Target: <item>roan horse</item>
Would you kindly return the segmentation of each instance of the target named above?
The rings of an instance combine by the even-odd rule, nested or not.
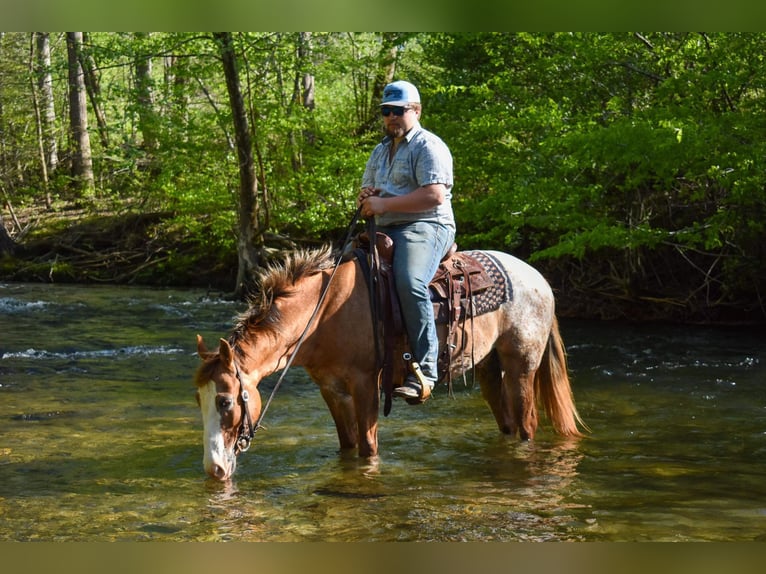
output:
[[[221,339],[217,351],[208,351],[201,336],[197,335],[198,352],[202,361],[195,378],[204,427],[204,469],[210,476],[223,482],[235,472],[237,455],[249,447],[262,407],[258,386],[262,379],[292,364],[302,366],[317,384],[335,422],[341,449],[357,449],[360,457],[375,457],[379,451],[377,434],[380,399],[380,370],[377,366],[369,291],[359,260],[351,259],[336,265],[329,247],[316,250],[299,250],[287,255],[282,263],[272,265],[261,275],[259,295],[239,318],[228,340]],[[500,252],[484,252],[501,265],[513,288],[513,297],[491,312],[478,315],[461,327],[469,348],[458,349],[459,359],[451,361],[453,374],[458,375],[475,366],[475,376],[501,432],[528,440],[533,438],[538,425],[537,402],[541,401],[555,432],[565,436],[582,436],[577,424],[583,425],[574,404],[567,371],[566,357],[554,311],[554,299],[550,286],[535,269],[513,256]],[[394,381],[403,382],[407,365],[402,360],[395,364]],[[441,346],[446,340],[445,326],[438,327]],[[403,339],[395,344],[400,353],[406,352]],[[250,433],[242,445],[242,432]]]

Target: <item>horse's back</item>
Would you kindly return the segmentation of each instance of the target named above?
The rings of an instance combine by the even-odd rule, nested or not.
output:
[[[508,253],[491,250],[481,251],[497,261],[503,268],[510,282],[514,297],[518,296],[538,298],[542,301],[552,302],[553,298],[553,294],[549,284],[540,272],[528,263]]]
[[[494,260],[503,270],[508,286],[508,297],[499,310],[502,316],[501,322],[506,326],[500,329],[518,341],[531,339],[536,340],[542,338],[546,340],[553,325],[555,314],[555,304],[553,292],[549,284],[540,272],[522,259],[501,251],[486,250],[482,252]]]

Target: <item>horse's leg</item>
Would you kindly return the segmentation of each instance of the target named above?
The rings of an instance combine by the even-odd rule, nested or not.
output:
[[[534,383],[535,372],[523,365],[518,363],[514,363],[504,370],[503,381],[503,387],[507,396],[510,396],[510,401],[506,403],[506,407],[513,412],[513,420],[518,424],[519,437],[523,440],[533,440],[538,424],[537,406],[535,398]]]
[[[482,394],[496,420],[499,430],[505,434],[515,435],[518,427],[512,411],[508,407],[511,401],[507,398],[503,382],[503,374],[497,351],[493,350],[486,359],[477,365],[476,374],[479,381]]]
[[[358,433],[359,456],[364,458],[376,456],[378,452],[378,437],[377,432],[380,395],[377,385],[371,380],[368,373],[362,373],[356,378],[356,382],[353,386],[354,400]]]
[[[335,424],[341,450],[357,448],[358,444],[358,430],[353,397],[349,394],[341,383],[337,381],[320,383],[320,392],[328,407]]]
[[[361,377],[359,382],[350,384],[353,390],[349,393],[348,386],[337,380],[327,381],[320,384],[320,391],[329,409],[335,423],[341,450],[357,448],[360,457],[369,457],[377,455],[378,449],[377,429],[378,425],[379,396],[375,385],[369,383],[369,377]]]
[[[515,356],[511,353],[503,353],[496,349],[477,368],[483,396],[490,408],[502,433],[514,435],[518,432],[522,440],[533,440],[538,424],[538,418],[534,387],[535,371],[525,359]]]
[[[357,425],[359,432],[359,456],[366,458],[376,456],[378,452],[378,442],[377,431],[378,425],[377,416],[377,412],[373,415],[368,414],[362,415],[364,409],[360,407],[357,411],[359,417]]]

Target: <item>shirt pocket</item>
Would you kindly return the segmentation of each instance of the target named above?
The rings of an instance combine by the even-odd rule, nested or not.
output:
[[[409,157],[398,157],[395,158],[390,170],[389,175],[390,180],[393,185],[398,188],[403,188],[409,191],[417,187],[417,184],[414,177],[414,172]]]

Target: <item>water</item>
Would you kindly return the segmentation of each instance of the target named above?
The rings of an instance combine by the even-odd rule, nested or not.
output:
[[[381,457],[376,465],[339,455],[333,423],[317,389],[299,368],[291,371],[276,397],[249,452],[243,455],[233,481],[223,485],[207,480],[202,469],[201,424],[191,379],[197,364],[194,335],[201,332],[209,342],[227,334],[241,306],[200,291],[93,286],[0,284],[0,540],[91,541],[698,541],[766,541],[766,403],[764,334],[761,330],[654,326],[562,321],[578,408],[593,432],[582,442],[556,439],[543,418],[538,438],[529,445],[500,435],[477,389],[458,387],[453,400],[441,388],[427,404],[413,408],[398,402],[380,425]],[[270,391],[274,378],[263,382],[264,391]]]

